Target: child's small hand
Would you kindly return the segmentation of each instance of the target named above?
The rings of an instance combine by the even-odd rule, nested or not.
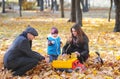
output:
[[[48,41],[48,45],[51,45],[55,43],[54,41]]]
[[[56,42],[52,41],[50,42],[53,44]]]

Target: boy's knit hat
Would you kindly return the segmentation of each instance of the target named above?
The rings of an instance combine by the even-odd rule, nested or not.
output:
[[[29,25],[28,26],[25,31],[25,32],[30,33],[35,36],[38,36],[38,33],[34,28]]]
[[[51,34],[58,34],[58,29],[56,27],[52,27],[51,30]]]

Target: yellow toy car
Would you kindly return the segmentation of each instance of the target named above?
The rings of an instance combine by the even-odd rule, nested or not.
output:
[[[53,60],[52,64],[53,68],[57,68],[57,69],[61,68],[66,69],[72,69],[73,70],[77,68],[81,68],[81,69],[85,68],[85,66],[79,62],[79,60],[75,57],[71,58],[66,59],[68,60]]]

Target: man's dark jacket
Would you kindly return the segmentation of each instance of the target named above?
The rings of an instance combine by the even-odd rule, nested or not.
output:
[[[10,47],[7,51],[4,56],[4,66],[8,68],[10,66],[7,64],[11,63],[12,65],[12,61],[14,61],[22,57],[31,58],[35,59],[39,61],[45,58],[38,53],[31,50],[32,42],[33,41],[28,40],[27,35],[27,34],[28,33],[24,32],[16,38]],[[19,61],[17,61],[15,62],[19,63]]]

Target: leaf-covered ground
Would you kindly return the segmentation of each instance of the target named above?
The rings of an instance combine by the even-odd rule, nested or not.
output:
[[[87,70],[83,72],[76,72],[68,73],[64,72],[54,71],[50,64],[46,63],[41,63],[35,68],[28,73],[28,76],[17,77],[13,77],[10,72],[3,69],[3,64],[2,59],[3,61],[3,56],[5,52],[15,38],[17,36],[25,29],[27,25],[30,25],[37,29],[39,33],[39,36],[33,41],[33,45],[32,49],[36,51],[41,53],[42,55],[46,56],[47,41],[46,38],[49,33],[50,33],[50,29],[52,26],[56,26],[59,30],[59,34],[63,41],[63,44],[65,44],[66,40],[70,34],[70,29],[73,24],[74,23],[69,23],[67,22],[68,18],[60,19],[62,18],[55,18],[51,15],[47,13],[44,13],[45,16],[47,16],[48,17],[39,16],[29,16],[20,18],[20,17],[15,18],[7,17],[0,18],[0,62],[0,79],[120,79],[120,37],[120,33],[116,33],[112,32],[114,27],[114,20],[112,20],[109,23],[107,19],[95,18],[84,18],[83,21],[83,29],[88,36],[90,41],[89,44],[90,53],[90,57],[86,63]],[[101,56],[104,61],[104,65],[102,66],[99,65],[94,63],[94,59],[98,56],[94,53],[97,51],[100,52]],[[31,75],[29,74],[32,73]]]

